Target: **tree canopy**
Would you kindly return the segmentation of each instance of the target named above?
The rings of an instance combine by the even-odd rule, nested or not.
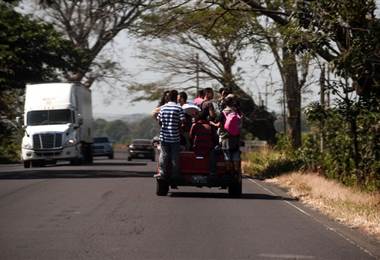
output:
[[[38,20],[32,20],[29,16],[25,16],[15,11],[11,5],[0,2],[0,91],[17,88],[24,88],[26,83],[49,81],[55,79],[66,72],[72,69],[75,65],[74,61],[79,59],[80,55],[69,41],[65,40],[53,27],[53,26]]]
[[[358,94],[365,94],[369,92],[375,92],[380,93],[380,18],[375,16],[376,5],[374,0],[347,0],[333,1],[321,0],[319,1],[304,1],[298,5],[298,21],[300,25],[302,34],[298,34],[298,42],[296,41],[295,47],[302,51],[309,48],[319,54],[327,60],[333,63],[337,73],[343,77],[351,77],[354,81],[354,86]]]

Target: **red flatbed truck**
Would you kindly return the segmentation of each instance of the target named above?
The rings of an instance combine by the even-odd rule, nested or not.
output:
[[[197,156],[194,151],[181,151],[179,159],[180,165],[180,172],[179,177],[174,179],[169,175],[169,177],[164,179],[157,174],[156,181],[156,194],[159,196],[165,196],[169,193],[169,188],[174,188],[180,186],[211,187],[219,187],[223,189],[228,189],[228,192],[231,197],[240,197],[242,193],[242,176],[241,172],[227,171],[223,155],[221,153],[216,156],[217,160],[216,165],[216,176],[210,176],[210,165],[208,156]]]

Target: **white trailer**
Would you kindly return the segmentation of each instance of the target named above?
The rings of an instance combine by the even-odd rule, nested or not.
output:
[[[25,168],[32,166],[41,166],[48,162],[55,162],[59,160],[68,160],[73,164],[77,164],[81,162],[92,162],[92,126],[93,120],[92,113],[91,94],[90,90],[78,83],[47,83],[43,84],[31,84],[26,86],[26,90],[24,116],[24,125],[25,133],[22,142],[22,158]]]

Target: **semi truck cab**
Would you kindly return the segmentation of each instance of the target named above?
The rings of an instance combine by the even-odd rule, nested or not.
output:
[[[91,162],[92,158],[91,150],[92,136],[91,130],[92,122],[91,95],[90,91],[79,84],[75,83],[49,83],[47,84],[41,84],[27,85],[26,92],[24,119],[24,128],[25,132],[22,142],[22,159],[25,168],[36,166],[42,166],[48,162],[55,162],[59,160],[68,160],[73,164],[77,164],[84,161]]]

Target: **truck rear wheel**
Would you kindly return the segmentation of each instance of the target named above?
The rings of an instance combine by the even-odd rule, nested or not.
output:
[[[169,186],[167,182],[162,180],[157,180],[156,185],[156,194],[159,196],[165,196],[167,195],[169,190]]]
[[[232,197],[236,197],[234,198],[241,197],[242,193],[242,183],[241,181],[236,183],[231,184],[228,188],[228,192],[231,198]]]

